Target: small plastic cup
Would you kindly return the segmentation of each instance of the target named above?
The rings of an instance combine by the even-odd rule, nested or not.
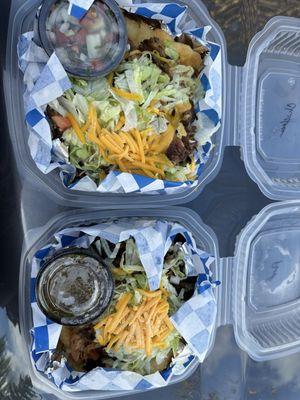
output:
[[[38,15],[38,29],[39,41],[50,57],[55,50],[55,52],[65,69],[67,73],[73,76],[86,79],[95,78],[109,74],[122,60],[127,47],[127,33],[125,20],[122,11],[118,5],[114,0],[96,0],[84,17],[79,20],[68,14],[69,2],[66,0],[44,0]]]
[[[110,270],[103,262],[96,252],[77,248],[68,248],[58,252],[46,262],[38,274],[36,282],[36,295],[38,306],[49,319],[62,325],[71,326],[80,326],[90,323],[100,317],[107,308],[112,298],[114,289],[114,281]]]

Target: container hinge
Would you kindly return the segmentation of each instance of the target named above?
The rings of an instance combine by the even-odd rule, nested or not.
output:
[[[220,262],[217,268],[217,274],[218,278],[221,282],[217,295],[217,327],[230,324],[232,323],[232,282],[233,270],[235,262],[235,257],[221,258]]]
[[[241,93],[242,85],[242,74],[243,68],[241,67],[228,65],[227,74],[227,80],[226,84],[227,90],[225,97],[225,114],[223,118],[224,123],[225,141],[225,146],[240,146],[240,135],[241,133],[240,124],[242,116],[241,105],[242,104],[241,100],[242,92]]]

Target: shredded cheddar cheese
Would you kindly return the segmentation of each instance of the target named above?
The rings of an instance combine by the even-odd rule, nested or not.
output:
[[[85,143],[85,139],[84,134],[83,134],[79,125],[76,120],[72,114],[68,113],[67,116],[79,140],[83,143]]]
[[[127,92],[121,89],[113,87],[112,90],[116,95],[123,98],[127,100],[135,101],[139,102],[143,100],[143,97],[140,95],[136,93],[133,93]]]
[[[78,138],[83,144],[87,141],[96,145],[101,155],[105,161],[118,167],[122,172],[137,173],[145,175],[154,178],[162,179],[166,176],[164,171],[166,167],[173,167],[173,163],[169,160],[165,154],[175,135],[175,129],[170,123],[165,133],[157,134],[150,128],[140,131],[136,129],[132,129],[128,131],[123,131],[122,129],[125,123],[125,118],[122,114],[115,127],[115,131],[111,132],[101,127],[98,120],[96,108],[90,103],[87,119],[84,125],[80,126],[72,114],[68,114],[67,116]],[[134,94],[125,92],[120,89],[112,88],[121,96],[139,96]]]
[[[132,298],[132,296],[129,292],[122,295],[115,306],[115,312],[104,318],[95,325],[96,338],[101,346],[102,346],[108,351],[118,351],[123,345],[129,353],[137,349],[144,351],[146,356],[150,357],[155,347],[162,348],[166,347],[165,341],[174,329],[168,315],[169,305],[167,299],[169,294],[165,291],[159,290],[152,292],[145,290],[137,289],[142,296],[140,304],[133,306],[129,305]]]

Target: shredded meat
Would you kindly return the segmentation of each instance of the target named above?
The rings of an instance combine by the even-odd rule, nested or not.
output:
[[[71,127],[71,124],[69,120],[60,115],[53,115],[51,118],[52,120],[56,125],[61,132],[63,132],[67,129]]]
[[[201,71],[204,65],[203,61],[199,53],[193,50],[190,46],[180,42],[176,42],[172,36],[162,29],[155,27],[149,23],[149,20],[145,20],[137,16],[132,19],[132,15],[125,14],[126,23],[127,27],[128,39],[132,50],[139,49],[140,44],[144,41],[153,38],[157,38],[163,43],[166,41],[171,41],[174,48],[178,53],[179,57],[179,63],[185,65],[193,67],[196,75]]]
[[[205,57],[208,53],[209,52],[207,48],[200,44],[195,47],[194,46],[194,51],[198,53],[201,57],[203,60]]]
[[[187,127],[192,124],[195,120],[196,119],[196,115],[194,107],[192,107],[192,108],[186,111],[182,114],[182,122],[185,127]]]
[[[175,137],[167,150],[166,154],[169,159],[175,164],[179,164],[182,162],[186,161],[189,155],[189,153],[186,148],[182,140],[177,137]]]
[[[61,138],[62,134],[58,127],[52,119],[52,116],[57,115],[57,114],[51,107],[47,106],[45,113],[46,116],[51,129],[52,137],[53,140],[59,138]]]
[[[197,145],[197,141],[191,137],[193,137],[193,135],[189,133],[184,138],[183,136],[182,141],[189,155],[191,155],[192,154],[195,149],[196,151]]]
[[[153,61],[160,69],[171,77],[172,77],[172,70],[171,65],[166,58],[165,50],[165,46],[164,45],[160,39],[156,37],[151,37],[153,38],[143,40],[139,47],[140,52],[141,51],[148,51],[152,52],[152,55]]]
[[[181,35],[176,37],[175,40],[176,42],[188,45],[201,56],[202,60],[207,55],[208,51],[208,49],[204,46],[199,43],[200,42],[193,41],[191,37],[188,34],[184,33]]]
[[[60,337],[60,341],[63,349],[67,356],[69,362],[71,366],[78,370],[86,371],[92,369],[100,363],[100,359],[103,353],[102,349],[98,346],[100,345],[94,341],[95,337],[92,328],[63,327],[62,332]]]
[[[186,111],[181,114],[181,119],[187,133],[187,135],[182,137],[181,139],[176,136],[174,138],[166,152],[167,157],[175,164],[179,164],[183,162],[186,162],[188,158],[192,155],[194,151],[197,147],[197,142],[194,138],[196,127],[192,125],[196,118],[196,115],[193,104],[190,109]]]
[[[82,329],[82,330],[73,332],[70,338],[70,354],[75,362],[84,364],[85,365],[91,361],[97,361],[101,354],[98,348],[96,348],[97,344],[94,341],[94,336],[91,330]]]
[[[142,51],[157,51],[161,57],[166,57],[165,51],[165,47],[159,38],[153,37],[149,39],[146,39],[140,44],[139,49]]]
[[[156,55],[152,53],[153,61],[157,66],[171,78],[173,77],[172,70],[172,69],[169,63],[163,59]]]
[[[193,135],[195,132],[195,126],[193,126],[194,121],[198,118],[197,117],[193,103],[191,103],[191,108],[182,113],[181,118],[181,120],[185,128],[188,135]]]
[[[71,125],[70,121],[59,114],[49,106],[47,106],[45,114],[48,120],[51,129],[52,135],[52,139],[61,138],[63,132],[67,129],[71,127]]]
[[[179,43],[182,43],[188,45],[192,48],[194,47],[192,38],[188,35],[185,33],[184,33],[179,36],[175,37],[175,41]]]

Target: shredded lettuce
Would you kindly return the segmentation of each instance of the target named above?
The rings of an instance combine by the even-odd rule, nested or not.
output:
[[[76,93],[73,99],[73,104],[80,115],[81,118],[80,119],[86,120],[88,113],[88,102],[86,98],[82,95],[78,93]]]
[[[64,117],[70,112],[81,127],[84,125],[88,116],[90,102],[96,110],[99,126],[113,132],[125,116],[125,124],[121,127],[124,132],[134,129],[144,131],[150,128],[157,134],[166,133],[170,119],[174,117],[174,111],[176,106],[188,104],[201,96],[199,81],[194,75],[194,68],[176,63],[178,55],[171,42],[165,42],[165,51],[169,59],[164,59],[170,66],[170,76],[155,64],[155,59],[160,57],[157,53],[145,51],[137,58],[122,61],[112,76],[87,81],[83,79],[72,78],[72,88],[67,91],[61,97],[50,104],[53,109]],[[72,127],[63,133],[63,140],[69,151],[69,160],[79,171],[88,175],[98,184],[107,174],[105,167],[115,168],[114,163],[109,164],[105,161],[96,145],[88,140],[88,143],[84,144],[79,141]],[[193,178],[192,166],[188,164],[184,166],[178,165],[171,166],[164,165],[165,179],[175,181],[185,181]],[[138,95],[140,100],[132,100],[113,90],[112,86],[126,93]],[[182,124],[177,124],[178,138],[187,135]]]
[[[178,354],[183,347],[181,337],[179,333],[174,330],[167,339],[167,349],[159,350],[158,348],[154,348],[151,358],[146,357],[145,353],[141,350],[137,350],[131,353],[127,353],[123,346],[116,352],[111,350],[108,354],[112,357],[110,363],[112,368],[125,370],[137,372],[143,375],[150,374],[156,372],[159,366],[163,365],[165,368],[169,365],[173,355]]]
[[[64,140],[68,147],[69,151],[69,160],[71,164],[75,166],[78,170],[83,172],[92,179],[97,182],[98,182],[104,178],[106,174],[102,168],[109,165],[102,157],[99,153],[97,146],[95,144],[91,143],[82,144],[78,139],[72,128],[68,130],[63,134]]]
[[[87,80],[73,78],[72,82],[73,84],[72,90],[76,93],[78,93],[86,97],[90,101],[96,101],[107,100],[110,96],[108,83],[106,78],[100,78],[100,79],[85,81]]]
[[[68,145],[69,147],[78,146],[76,147],[81,147],[82,144],[81,143],[73,129],[74,128],[68,128],[63,134],[63,140],[67,146]]]
[[[175,61],[177,61],[179,59],[179,55],[177,51],[173,46],[173,41],[166,41],[164,42],[165,46],[165,51],[166,55]]]
[[[194,168],[192,164],[187,164],[186,166],[176,165],[172,167],[167,167],[165,172],[166,180],[170,180],[172,181],[176,179],[180,180],[181,181],[185,181],[192,180],[193,176],[194,176],[195,172]]]
[[[113,268],[117,268],[125,273],[115,274],[115,288],[113,300],[106,314],[111,314],[114,310],[114,306],[122,294],[129,292],[134,295],[131,301],[132,306],[140,304],[142,300],[142,294],[136,289],[141,289],[148,290],[148,280],[140,259],[137,247],[134,239],[130,238],[124,243],[118,243],[112,251],[107,241],[103,239],[98,240],[95,244],[105,263]],[[112,349],[108,353],[107,366],[114,368],[133,371],[143,374],[148,374],[156,371],[169,365],[172,358],[176,356],[184,346],[183,340],[178,332],[175,329],[166,339],[166,349],[161,349],[154,347],[150,358],[146,356],[144,350],[136,350],[129,353],[122,345],[118,351]],[[165,258],[161,283],[161,287],[165,288],[169,293],[169,303],[171,316],[183,305],[185,289],[181,289],[178,294],[176,289],[171,282],[172,278],[176,278],[177,283],[186,278],[185,269],[184,253],[180,244],[174,243],[170,248]]]

